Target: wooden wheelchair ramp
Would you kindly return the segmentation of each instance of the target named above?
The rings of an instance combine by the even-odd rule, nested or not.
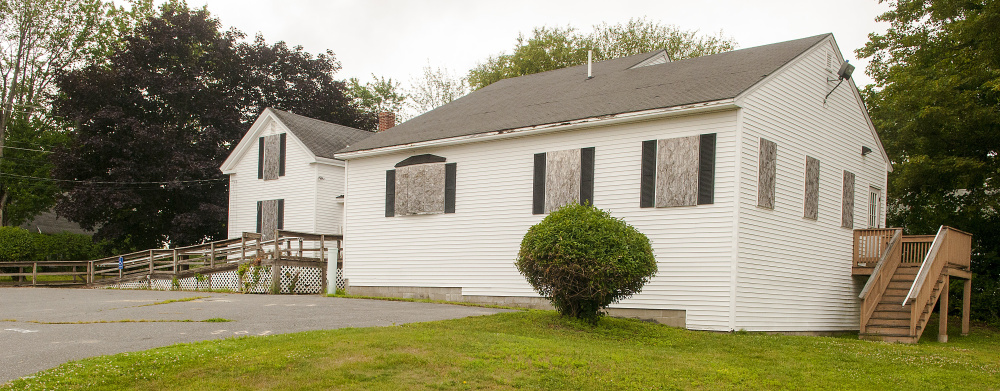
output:
[[[260,233],[245,233],[239,238],[215,241],[198,245],[169,249],[151,249],[94,260],[61,262],[28,262],[0,263],[0,267],[17,271],[0,274],[22,279],[19,285],[42,286],[115,287],[122,288],[180,290],[223,290],[253,293],[326,293],[328,284],[339,284],[343,236],[276,230],[268,241]],[[307,284],[312,288],[304,290]]]

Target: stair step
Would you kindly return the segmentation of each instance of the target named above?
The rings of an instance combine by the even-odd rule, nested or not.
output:
[[[909,321],[910,317],[910,311],[877,311],[872,314],[871,320],[877,319],[886,320],[898,320],[900,319]]]
[[[883,295],[880,301],[880,304],[884,303],[887,304],[897,304],[902,303],[906,296],[906,294],[891,295],[887,293]]]
[[[887,295],[896,296],[904,296],[908,294],[909,290],[909,286],[905,287],[907,288],[893,288],[891,287],[887,288],[883,294],[883,296]]]
[[[859,338],[863,340],[874,341],[878,341],[894,343],[902,343],[913,344],[917,342],[917,338],[915,336],[903,335],[884,335],[864,334],[860,334]]]
[[[888,289],[901,289],[908,292],[912,285],[912,281],[908,282],[902,281],[893,281],[891,280],[887,288]]]
[[[907,274],[901,274],[897,273],[892,276],[889,283],[896,282],[905,283],[911,286],[914,281],[916,276]]]
[[[907,318],[897,319],[871,318],[867,327],[904,327],[908,330],[911,321]]]
[[[866,334],[877,335],[901,336],[905,336],[909,335],[909,325],[903,326],[885,326],[867,325],[866,328]]]
[[[920,267],[919,265],[915,266],[906,266],[900,265],[896,270],[895,274],[900,275],[900,274],[911,275],[916,275],[919,271]]]
[[[908,315],[911,311],[911,305],[901,306],[899,301],[896,303],[880,303],[876,305],[875,312],[904,312]]]

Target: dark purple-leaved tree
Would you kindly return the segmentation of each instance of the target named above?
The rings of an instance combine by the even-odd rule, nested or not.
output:
[[[234,30],[220,32],[220,23],[204,9],[190,10],[183,3],[167,2],[156,17],[149,18],[127,37],[106,64],[96,64],[62,75],[58,80],[59,93],[54,103],[55,113],[69,123],[71,140],[68,147],[53,154],[53,177],[62,181],[65,192],[56,211],[87,228],[98,228],[96,239],[112,239],[120,249],[157,247],[163,243],[183,245],[224,237],[228,202],[228,183],[218,168],[264,107],[274,107],[343,125],[367,129],[374,127],[374,119],[357,111],[344,94],[344,83],[332,79],[339,66],[331,52],[314,57],[299,47],[289,48],[283,41],[269,46],[259,37],[252,43],[241,42],[242,34]]]

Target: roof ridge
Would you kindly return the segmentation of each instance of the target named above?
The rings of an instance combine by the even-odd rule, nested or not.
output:
[[[636,68],[632,67],[662,50],[595,62],[593,78],[587,78],[582,64],[534,74],[504,79],[409,120],[389,130],[377,133],[340,151],[344,153],[392,146],[409,145],[426,141],[591,118],[735,98],[821,43],[833,36],[829,33],[812,36]]]

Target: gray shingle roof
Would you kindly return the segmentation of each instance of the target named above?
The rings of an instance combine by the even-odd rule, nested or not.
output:
[[[267,109],[272,111],[287,128],[308,148],[317,156],[327,158],[334,158],[334,153],[374,134],[373,132],[358,129],[327,122],[271,108]]]
[[[629,69],[655,53],[649,53],[593,63],[593,79],[586,79],[586,65],[572,67],[502,80],[394,127],[352,144],[339,152],[351,152],[412,143],[610,115],[734,98],[831,34],[824,34],[806,38],[662,64]]]
[[[23,224],[20,227],[33,232],[38,232],[46,234],[55,234],[63,232],[67,232],[77,234],[93,235],[95,232],[83,229],[78,223],[71,222],[64,217],[58,216],[52,209],[41,213],[30,221]]]

